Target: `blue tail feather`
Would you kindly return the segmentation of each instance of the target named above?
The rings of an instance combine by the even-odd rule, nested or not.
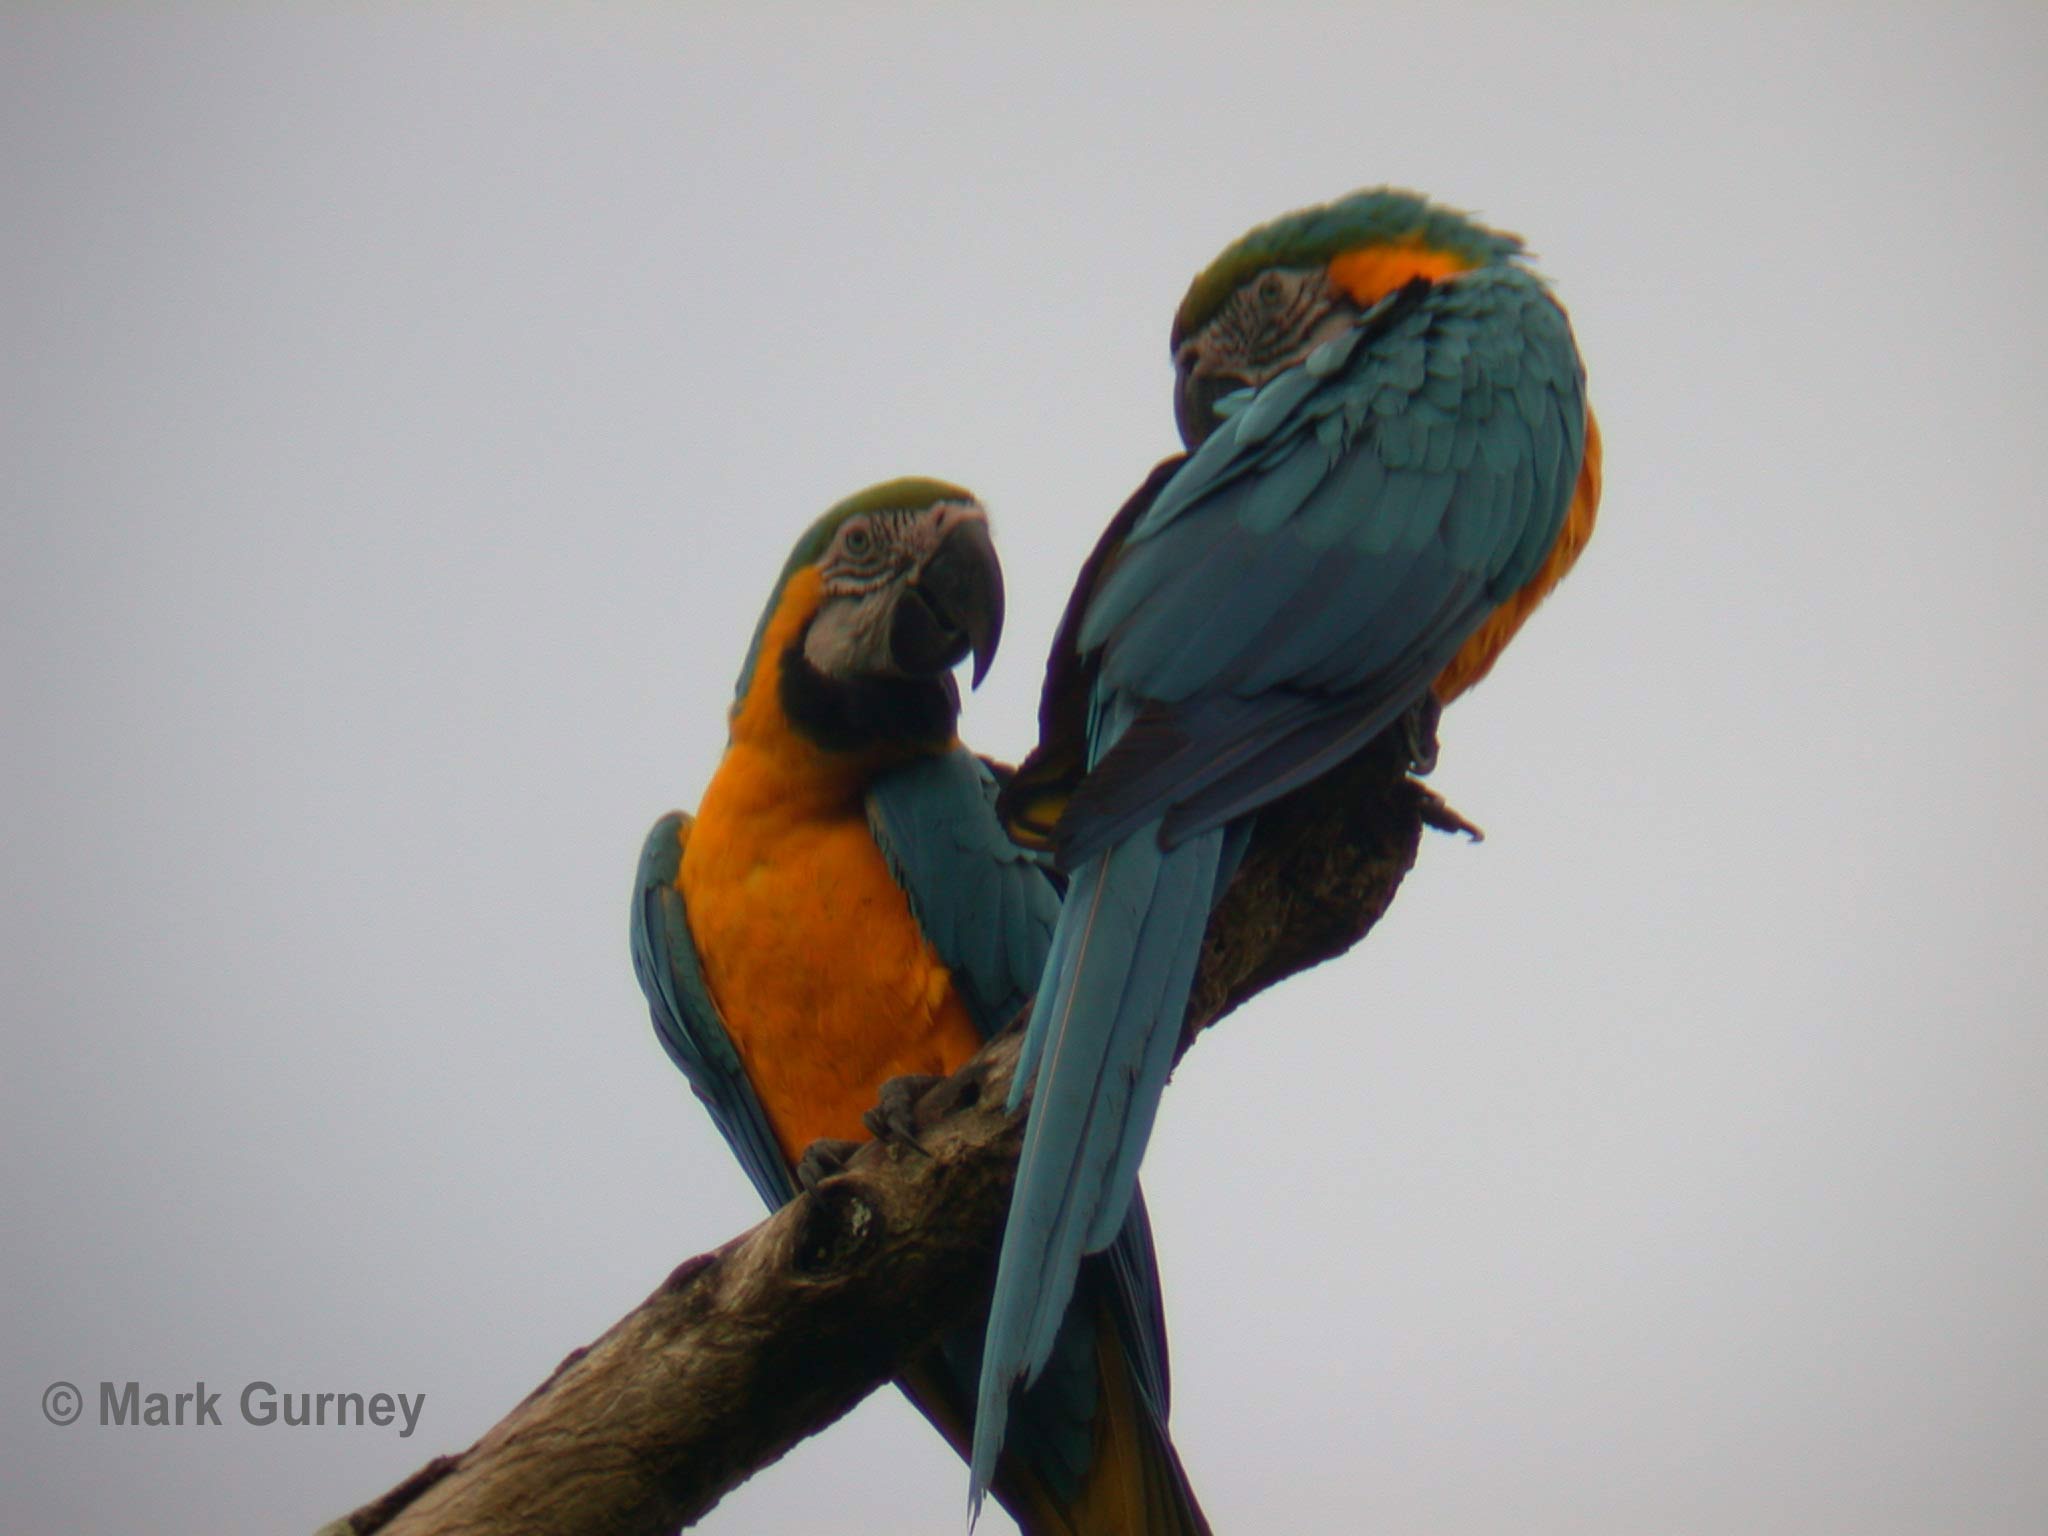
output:
[[[1077,873],[1054,934],[1046,977],[1033,1008],[1012,1093],[1014,1104],[1032,1082],[1033,1102],[994,1289],[975,1425],[972,1495],[976,1508],[993,1472],[1013,1389],[1034,1379],[1049,1354],[1074,1286],[1081,1255],[1113,1242],[1124,1219],[1174,1051],[1226,838],[1220,830],[1162,851],[1155,823],[1089,862]]]
[[[1106,1176],[1096,1175],[1097,1200],[1083,1250],[1094,1252],[1113,1242],[1126,1214],[1175,1053],[1210,911],[1212,894],[1224,832],[1220,829],[1174,848],[1166,857],[1171,870],[1163,875],[1139,937],[1118,1025],[1149,1015],[1137,1075],[1129,1095],[1127,1116],[1114,1138],[1115,1157]]]

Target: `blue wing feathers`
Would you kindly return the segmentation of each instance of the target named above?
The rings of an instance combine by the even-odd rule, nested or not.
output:
[[[870,828],[924,933],[955,978],[983,1035],[993,1035],[1012,1019],[1034,992],[1059,908],[1059,897],[1046,871],[1004,835],[992,809],[997,783],[987,767],[963,746],[948,753],[920,759],[879,777],[868,791],[867,809]]]
[[[1098,1204],[1083,1242],[1084,1251],[1097,1251],[1112,1240],[1125,1215],[1172,1061],[1210,910],[1224,832],[1220,831],[1170,849],[1161,874],[1161,897],[1147,909],[1123,1004],[1135,1017],[1150,1013],[1151,1024],[1138,1059],[1125,1114],[1109,1138],[1115,1157],[1099,1184]]]
[[[1151,1228],[1141,1189],[1134,1189],[1131,1208],[1117,1240],[1108,1251],[1110,1278],[1118,1301],[1111,1313],[1142,1388],[1162,1421],[1170,1412],[1171,1382],[1163,1309],[1158,1305],[1160,1282]]]
[[[1277,432],[1318,386],[1320,381],[1305,369],[1288,371],[1259,392],[1249,406],[1233,419],[1235,440],[1239,446],[1257,446]]]
[[[1376,452],[1355,452],[1344,458],[1301,508],[1294,525],[1301,537],[1313,547],[1327,548],[1343,541],[1361,549],[1367,548],[1367,527],[1361,527],[1355,511],[1358,504],[1375,501],[1383,492],[1388,471]]]
[[[1249,739],[1219,772],[1207,775],[1198,792],[1180,799],[1167,814],[1160,836],[1170,846],[1247,815],[1344,761],[1394,721],[1457,649],[1457,630],[1425,637],[1386,670],[1389,678],[1408,677],[1414,686],[1406,693],[1390,686],[1375,709],[1362,713],[1355,707],[1327,706],[1314,714],[1295,713],[1284,735],[1268,729]]]
[[[1244,654],[1251,636],[1290,605],[1305,586],[1315,579],[1322,553],[1288,532],[1261,540],[1239,529],[1208,558],[1231,591],[1228,600],[1231,623],[1193,622],[1164,607],[1141,616],[1147,627],[1139,632],[1135,623],[1128,640],[1119,644],[1115,665],[1105,659],[1105,680],[1117,685],[1133,675],[1145,678],[1145,696],[1167,702],[1181,700],[1220,680]]]
[[[1311,378],[1320,379],[1334,374],[1347,362],[1359,343],[1362,333],[1355,328],[1342,336],[1326,341],[1315,348],[1304,361],[1304,369]]]
[[[1234,520],[1240,531],[1253,537],[1271,534],[1293,518],[1328,476],[1337,461],[1337,454],[1324,445],[1319,431],[1266,474],[1244,483],[1246,489]],[[1327,415],[1322,420],[1338,419]]]
[[[1218,679],[1218,685],[1242,700],[1255,697],[1282,683],[1293,682],[1315,659],[1344,650],[1344,642],[1370,625],[1380,597],[1362,589],[1352,553],[1341,549],[1322,553],[1314,573],[1295,601],[1274,614],[1243,648],[1240,663],[1227,677]],[[1402,565],[1387,561],[1388,576],[1382,588],[1390,588],[1398,581]],[[1336,601],[1341,593],[1349,603]]]
[[[775,1209],[794,1195],[796,1186],[703,979],[682,898],[675,884],[690,818],[672,812],[657,822],[645,841],[637,874],[632,909],[631,941],[636,973],[647,997],[656,1036],[702,1100],[764,1202]]]
[[[1078,634],[1078,648],[1085,652],[1100,648],[1107,636],[1120,630],[1142,612],[1141,604],[1180,566],[1179,580],[1193,585],[1223,579],[1227,567],[1204,572],[1205,557],[1229,536],[1230,525],[1216,520],[1193,530],[1179,531],[1169,544],[1156,539],[1126,544],[1116,568],[1103,579]],[[1200,594],[1191,590],[1188,604],[1201,601]]]
[[[1528,578],[1554,540],[1570,491],[1546,466],[1577,468],[1584,410],[1576,362],[1562,317],[1535,279],[1522,272],[1485,272],[1436,290],[1436,297],[1336,365],[1285,372],[1223,425],[1164,487],[1140,525],[1148,540],[1105,577],[1082,631],[1083,646],[1102,650],[1098,688],[1187,710],[1214,689],[1249,693],[1248,678],[1276,694],[1272,729],[1283,735],[1300,726],[1288,689],[1365,686],[1361,715],[1382,714],[1372,670],[1419,637],[1433,656],[1454,632],[1476,626],[1487,604]],[[1168,748],[1186,782],[1164,776],[1163,767],[1082,784],[1062,831],[1067,867],[1159,805],[1216,776],[1206,759],[1215,743],[1193,728],[1191,714],[1178,732],[1148,734],[1132,747]],[[1348,527],[1354,559],[1347,583],[1333,583],[1316,554]],[[1333,465],[1325,424],[1350,419],[1359,400],[1370,404]],[[1413,569],[1383,570],[1397,554],[1416,557]],[[1454,373],[1459,387],[1454,409],[1440,403]],[[1406,675],[1382,683],[1416,687]],[[1540,432],[1526,417],[1536,402]],[[1360,652],[1362,634],[1381,643]]]

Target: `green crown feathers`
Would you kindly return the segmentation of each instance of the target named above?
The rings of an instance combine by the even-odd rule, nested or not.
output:
[[[1186,336],[1201,328],[1247,279],[1271,267],[1320,265],[1349,250],[1417,241],[1426,247],[1465,257],[1476,267],[1514,259],[1524,254],[1520,237],[1487,229],[1457,210],[1435,205],[1417,193],[1385,187],[1362,190],[1332,202],[1292,212],[1256,227],[1231,244],[1193,281],[1175,317],[1171,341],[1175,351]]]

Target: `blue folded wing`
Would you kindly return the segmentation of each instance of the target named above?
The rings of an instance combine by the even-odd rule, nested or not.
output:
[[[1164,488],[1128,537],[1122,559],[1101,583],[1081,629],[1080,649],[1100,654],[1095,716],[1128,718],[1129,729],[1097,731],[1091,769],[1060,826],[1059,859],[1066,868],[1171,810],[1165,836],[1172,843],[1225,823],[1332,766],[1387,724],[1422,692],[1494,606],[1533,575],[1561,527],[1583,452],[1584,382],[1566,319],[1537,279],[1516,268],[1477,272],[1389,310],[1272,381],[1223,422]]]
[[[646,838],[636,878],[631,921],[631,943],[636,974],[648,1001],[656,1035],[705,1105],[765,1203],[773,1210],[794,1196],[797,1188],[762,1108],[704,982],[677,877],[692,819],[681,813],[671,813],[659,820]]]
[[[925,936],[947,967],[985,1039],[1014,1021],[1036,989],[1061,901],[1056,887],[1037,859],[1006,836],[994,812],[999,783],[986,765],[963,746],[947,753],[921,758],[878,777],[865,801],[870,829]]]

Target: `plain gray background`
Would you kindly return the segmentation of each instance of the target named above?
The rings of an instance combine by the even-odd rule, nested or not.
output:
[[[1416,186],[1528,236],[1575,318],[1610,451],[1602,529],[1580,570],[1446,727],[1438,786],[1490,839],[1432,839],[1393,914],[1360,952],[1272,994],[1202,1043],[1177,1076],[1145,1166],[1172,1309],[1179,1442],[1219,1531],[2037,1533],[2048,1527],[2048,1052],[2043,1043],[2042,623],[2044,15],[2037,7],[1156,6],[988,17],[962,8],[436,8],[11,8],[0,23],[4,715],[4,1501],[10,1530],[309,1530],[475,1435],[683,1259],[758,1219],[754,1195],[651,1036],[625,953],[626,894],[645,826],[702,790],[749,625],[796,530],[839,495],[897,472],[958,478],[992,506],[1012,589],[1007,647],[964,729],[998,756],[1025,749],[1040,660],[1073,570],[1104,519],[1172,440],[1166,324],[1190,275],[1250,223],[1379,180]],[[957,1532],[965,1472],[891,1392],[731,1497],[712,1531]],[[51,1427],[37,1400],[56,1379],[209,1387],[426,1393],[421,1431]]]

